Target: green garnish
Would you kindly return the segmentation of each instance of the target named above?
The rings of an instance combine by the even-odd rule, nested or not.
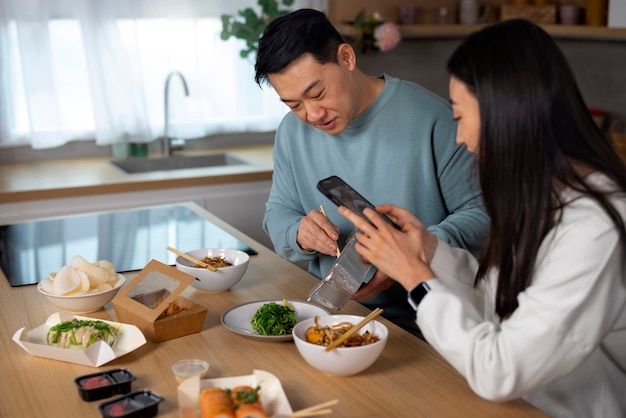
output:
[[[260,386],[257,386],[255,389],[251,390],[241,390],[237,392],[236,397],[236,401],[239,401],[244,404],[255,403],[259,401],[259,397],[258,393],[260,389]]]
[[[63,322],[53,326],[49,330],[47,336],[47,344],[52,345],[59,344],[63,339],[63,348],[68,348],[71,346],[81,346],[83,349],[99,340],[103,340],[108,344],[112,346],[118,333],[118,330],[105,322],[97,320],[84,320],[74,319],[69,321]],[[76,335],[80,329],[92,330],[87,334],[88,338],[84,340],[84,335]]]
[[[276,336],[287,335],[291,334],[292,330],[296,323],[295,312],[288,302],[284,301],[282,305],[275,302],[270,302],[265,304],[258,309],[251,320],[251,326],[259,335]]]

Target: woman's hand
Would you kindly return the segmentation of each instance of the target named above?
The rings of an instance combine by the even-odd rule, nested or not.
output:
[[[433,255],[437,245],[437,238],[429,232],[421,222],[407,210],[391,205],[384,205],[376,208],[379,212],[389,216],[402,230],[400,232],[387,223],[377,212],[370,209],[365,209],[364,213],[371,223],[368,222],[344,206],[339,208],[339,212],[356,226],[362,233],[358,235],[356,249],[366,260],[375,266],[384,274],[399,282],[405,289],[409,290],[421,282],[435,277],[428,265]],[[354,296],[366,296],[358,294]]]

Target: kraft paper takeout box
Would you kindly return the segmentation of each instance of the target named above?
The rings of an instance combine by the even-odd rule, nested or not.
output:
[[[180,296],[180,294],[196,278],[170,266],[166,265],[156,260],[151,260],[128,285],[121,289],[112,302],[115,311],[119,321],[136,325],[144,334],[146,338],[154,342],[159,342],[202,331],[207,312],[206,308]],[[179,312],[160,318],[158,317],[174,302],[183,309]]]
[[[144,345],[146,341],[140,330],[136,326],[105,320],[80,316],[65,312],[59,312],[49,316],[45,323],[29,331],[24,328],[19,329],[13,336],[13,340],[31,355],[46,358],[95,367],[99,367],[117,358],[125,355]],[[84,350],[76,350],[47,345],[46,340],[47,333],[52,326],[74,319],[87,320],[100,320],[116,327],[120,332],[118,341],[111,347],[103,341],[98,341]]]

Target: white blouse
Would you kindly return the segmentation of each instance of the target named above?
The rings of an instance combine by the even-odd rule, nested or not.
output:
[[[509,318],[501,322],[495,313],[495,293],[497,277],[495,271],[475,289],[473,283],[478,264],[468,251],[452,248],[440,240],[432,261],[431,267],[443,285],[435,288],[424,297],[417,312],[417,322],[427,341],[463,375],[476,394],[489,400],[502,401],[521,397],[554,417],[625,417],[626,410],[626,247],[614,225],[601,207],[589,198],[574,199],[578,194],[568,188],[562,195],[570,203],[564,208],[562,221],[548,234],[540,248],[531,285],[518,295],[519,306]],[[608,187],[609,180],[601,174],[591,174],[586,181]],[[626,220],[626,200],[623,195],[613,200],[622,216]]]

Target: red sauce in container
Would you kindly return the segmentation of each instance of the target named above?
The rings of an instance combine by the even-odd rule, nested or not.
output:
[[[79,383],[82,388],[87,389],[91,389],[109,386],[112,383],[105,376],[101,375],[99,376],[95,376],[81,380]]]

